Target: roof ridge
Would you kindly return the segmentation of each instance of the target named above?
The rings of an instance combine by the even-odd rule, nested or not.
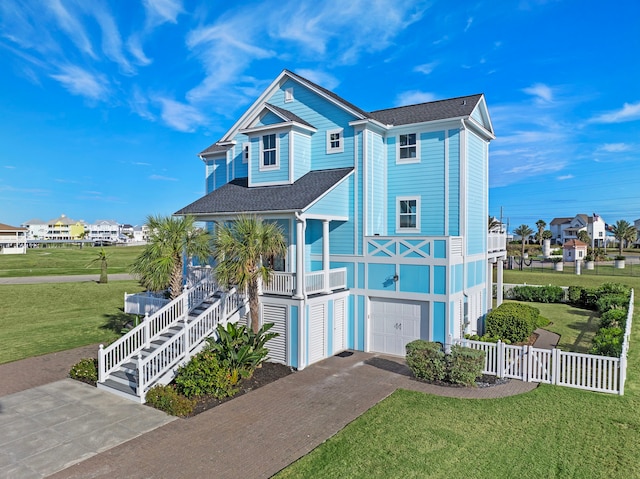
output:
[[[484,95],[483,93],[475,93],[477,94],[465,95],[456,97],[430,101],[426,102],[416,103],[394,107],[380,109],[369,112],[371,114],[397,109],[415,107],[428,105],[441,102],[448,102],[457,100],[461,99],[465,99],[474,97],[478,97]]]

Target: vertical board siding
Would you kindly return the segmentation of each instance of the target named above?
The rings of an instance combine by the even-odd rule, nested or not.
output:
[[[386,220],[386,215],[387,189],[386,184],[387,174],[384,141],[381,135],[372,132],[370,134],[372,138],[372,147],[371,151],[372,157],[372,169],[369,171],[372,178],[372,189],[369,194],[372,195],[372,212],[370,220],[370,225],[372,234],[387,235]]]
[[[446,319],[446,303],[440,302],[433,302],[433,341],[439,342],[445,345]]]
[[[448,234],[454,236],[460,235],[460,152],[460,134],[459,130],[449,130],[448,145],[448,177],[449,189],[448,193],[449,197],[449,217]]]
[[[263,304],[263,323],[273,323],[273,327],[269,331],[278,334],[278,336],[268,341],[265,346],[269,351],[269,360],[287,365],[287,313],[287,306],[281,305]]]
[[[352,294],[347,297],[347,304],[348,312],[346,322],[346,347],[349,349],[355,349],[355,325],[356,321],[354,303],[355,305],[355,298]]]
[[[298,313],[299,309],[298,306],[290,306],[289,339],[289,352],[290,364],[294,369],[299,367],[298,357],[299,359],[299,317]]]
[[[467,246],[467,254],[481,254],[486,252],[486,247],[487,228],[486,224],[487,218],[487,197],[486,172],[487,164],[485,152],[485,145],[483,141],[471,132],[467,132]]]
[[[404,292],[423,293],[428,294],[430,291],[430,267],[427,265],[415,265],[399,264],[399,291]]]
[[[434,294],[446,294],[447,286],[446,269],[448,268],[445,266],[434,266],[434,285],[433,290]]]
[[[369,263],[368,268],[367,289],[374,290],[378,290],[395,291],[396,287],[396,283],[392,280],[396,272],[396,266],[392,264],[387,264]]]
[[[364,350],[365,344],[364,338],[365,332],[365,296],[357,296],[357,304],[358,308],[357,313],[356,334],[355,339],[355,348],[359,350]]]
[[[357,201],[354,201],[354,206],[357,213],[357,218],[355,227],[356,229],[354,237],[355,238],[355,248],[358,255],[362,254],[362,243],[361,239],[363,235],[363,138],[364,136],[362,131],[359,131],[357,135],[357,143],[358,147],[357,156],[357,162],[355,176],[357,180],[357,184],[355,184],[355,192],[357,192]]]
[[[292,160],[294,162],[294,173],[293,180],[296,181],[310,171],[311,171],[311,139],[308,135],[295,132],[293,134],[293,145]]]

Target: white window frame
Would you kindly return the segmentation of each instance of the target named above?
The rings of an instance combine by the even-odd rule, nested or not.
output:
[[[421,200],[421,196],[396,196],[396,232],[403,232],[420,233],[420,218],[421,206],[420,204]],[[416,221],[415,227],[401,227],[401,216],[409,215],[407,213],[403,214],[401,212],[401,205],[400,207],[402,201],[416,201],[416,209],[415,213]]]
[[[408,133],[398,134],[396,137],[396,164],[402,164],[415,163],[420,162],[420,134],[416,132],[410,132]],[[401,150],[409,147],[415,147],[416,152],[416,156],[411,158],[401,158]],[[415,135],[415,144],[401,146],[401,137],[409,135]]]
[[[344,130],[340,128],[341,129],[337,129],[327,130],[326,135],[326,150],[327,154],[342,153],[344,150]],[[337,140],[332,140],[331,136],[337,134],[339,135],[338,141],[338,145],[339,146],[335,147],[331,145]]]
[[[290,87],[285,89],[284,100],[285,103],[293,102],[294,100],[294,91],[293,87]]]
[[[260,136],[260,161],[259,170],[262,171],[275,170],[279,169],[279,135],[276,133],[269,133]],[[272,149],[264,150],[264,136],[275,135],[275,147]],[[275,151],[275,164],[271,165],[264,165],[264,153],[267,151]]]
[[[250,142],[244,142],[242,145],[242,162],[243,164],[247,164],[250,157]]]

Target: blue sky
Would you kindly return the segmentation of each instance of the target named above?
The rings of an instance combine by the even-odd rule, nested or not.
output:
[[[2,0],[0,6],[0,222],[17,225],[33,218],[48,220],[63,213],[76,220],[114,219],[122,223],[142,224],[148,214],[170,214],[205,194],[204,166],[196,154],[219,138],[284,67],[332,90],[365,111],[484,92],[498,139],[491,143],[490,213],[508,218],[512,227],[554,217],[596,212],[608,222],[640,219],[640,63],[640,1],[628,0],[608,4],[591,0],[456,1],[350,0],[237,2],[161,0],[88,2],[83,0]]]

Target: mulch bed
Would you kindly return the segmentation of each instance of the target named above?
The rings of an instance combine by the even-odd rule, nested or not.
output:
[[[203,412],[244,394],[278,380],[292,373],[292,368],[278,363],[264,362],[262,366],[256,369],[252,377],[248,379],[244,379],[239,382],[240,391],[236,395],[222,399],[218,399],[212,396],[198,396],[197,403],[192,413],[187,418],[195,416]]]

